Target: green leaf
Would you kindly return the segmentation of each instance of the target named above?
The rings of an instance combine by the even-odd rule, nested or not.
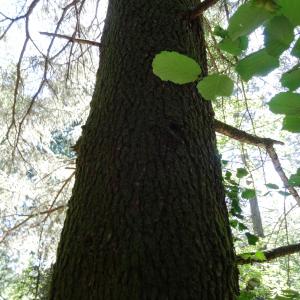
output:
[[[236,174],[237,178],[242,178],[248,175],[248,171],[246,169],[242,168],[238,168],[237,171],[237,172]]]
[[[289,116],[300,116],[300,94],[289,92],[283,92],[274,96],[268,104],[271,111],[276,114],[285,114]]]
[[[236,70],[243,80],[247,81],[249,80],[254,76],[264,76],[266,75],[279,66],[279,59],[272,56],[267,53],[266,49],[262,49],[247,56],[243,59],[239,61],[236,67]]]
[[[286,130],[290,132],[297,133],[299,132],[300,134],[300,116],[286,116],[283,121],[283,125],[282,129]]]
[[[300,58],[300,37],[296,42],[291,52],[292,55],[297,57]]]
[[[218,47],[222,50],[227,52],[233,55],[237,56],[241,55],[243,51],[247,49],[248,45],[248,38],[245,36],[243,36],[238,38],[235,40],[230,39],[232,38],[226,37],[218,44]]]
[[[278,5],[281,7],[280,10],[280,12],[286,16],[295,26],[300,25],[300,1],[298,0],[277,0]]]
[[[242,231],[248,229],[248,227],[242,223],[240,222],[239,221],[238,227],[240,231]]]
[[[266,259],[266,258],[265,254],[261,251],[257,251],[254,255],[255,258],[260,261],[265,261]]]
[[[276,16],[267,22],[264,32],[264,41],[266,50],[270,55],[275,56],[279,56],[284,50],[288,49],[294,38],[294,27],[291,23],[286,17],[282,16]]]
[[[225,175],[225,179],[228,180],[231,178],[232,174],[230,171],[226,171]]]
[[[267,183],[269,184],[266,184],[266,188],[267,187],[270,189],[279,189],[279,186],[275,184],[271,183]]]
[[[254,296],[255,298],[255,293],[254,293],[251,291],[241,291],[240,295],[238,296],[237,300],[251,300],[255,299]]]
[[[161,80],[166,81],[170,81],[179,84],[183,84],[193,82],[198,78],[201,73],[201,69],[199,65],[196,61],[185,55],[175,52],[163,51],[158,54],[155,57],[152,64],[153,69],[153,73],[158,76]]]
[[[221,160],[222,164],[222,165],[226,166],[229,162],[228,160]]]
[[[229,96],[232,94],[234,85],[233,82],[228,76],[224,75],[216,74],[211,74],[213,75],[206,76],[203,80],[199,81],[198,85],[197,86],[198,92],[207,100],[214,100],[219,96]]]
[[[256,236],[248,232],[246,233],[245,234],[247,238],[249,246],[250,245],[256,245],[257,241],[258,243],[259,238]]]
[[[290,91],[293,91],[300,87],[300,68],[296,69],[293,69],[283,74],[280,81],[281,81],[282,86],[289,88]]]
[[[262,8],[257,5],[255,5],[255,1],[250,1],[240,6],[230,19],[229,21],[228,32],[229,36],[234,40],[239,37],[247,35],[263,24],[266,20],[272,16],[272,13],[264,8]]]
[[[292,195],[288,192],[284,191],[278,191],[279,194],[286,197]]]
[[[238,255],[244,259],[245,260],[250,259],[254,256],[253,255],[252,253],[243,253]]]
[[[228,36],[228,31],[224,29],[220,26],[219,25],[215,27],[214,30],[213,34],[222,38],[226,38],[224,37]]]
[[[292,174],[289,180],[289,184],[293,186],[300,186],[300,167],[295,174]]]
[[[255,198],[256,194],[256,193],[255,189],[245,189],[242,193],[242,198],[246,199],[250,199],[248,200]]]

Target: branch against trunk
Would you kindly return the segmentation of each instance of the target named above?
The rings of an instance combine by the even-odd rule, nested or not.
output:
[[[261,263],[268,262],[271,260],[288,255],[294,254],[300,252],[300,243],[296,243],[298,244],[293,244],[276,248],[275,248],[271,250],[262,251],[266,258],[266,260],[260,260],[256,258],[255,257],[255,252],[249,253],[244,253],[247,254],[251,255],[254,257],[247,258],[243,258],[243,254],[237,255],[236,260],[238,265],[241,265],[255,263]]]
[[[48,36],[61,38],[66,39],[72,42],[77,42],[75,43],[90,45],[100,47],[101,45],[101,43],[95,41],[83,39],[77,38],[73,38],[75,37],[59,34],[56,33],[40,32],[41,35],[45,35]]]
[[[199,17],[208,9],[212,6],[216,4],[219,0],[205,0],[202,2],[197,6],[189,13],[190,17],[191,20],[195,19]]]
[[[284,143],[280,141],[275,140],[268,138],[264,138],[253,135],[229,125],[217,120],[214,121],[215,131],[217,132],[224,135],[239,141],[243,143],[251,144],[260,147],[266,148],[275,144],[282,145],[284,145]]]

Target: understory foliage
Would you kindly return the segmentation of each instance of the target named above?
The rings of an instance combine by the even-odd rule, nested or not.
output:
[[[166,50],[153,57],[153,72],[163,81],[170,81],[176,84],[194,84],[200,94],[208,101],[213,101],[216,119],[258,137],[265,137],[285,144],[276,146],[278,161],[288,181],[283,182],[276,165],[266,148],[217,133],[219,155],[222,162],[226,200],[237,253],[246,259],[253,258],[257,262],[240,266],[240,277],[241,299],[300,299],[300,272],[299,253],[288,255],[266,262],[264,251],[281,246],[299,243],[299,203],[296,198],[300,185],[299,137],[300,127],[300,37],[300,0],[226,0],[219,2],[204,13],[202,20],[205,28],[209,75],[205,77],[198,62],[182,53]],[[55,252],[73,182],[76,156],[76,143],[86,119],[93,90],[100,45],[96,44],[100,38],[107,3],[103,0],[99,1],[41,1],[5,1],[0,10],[0,183],[0,299],[45,299],[52,264],[55,260]],[[257,218],[263,221],[258,231]],[[254,202],[257,209],[254,215]]]

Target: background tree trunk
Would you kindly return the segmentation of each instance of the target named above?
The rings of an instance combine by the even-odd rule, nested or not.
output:
[[[265,236],[264,233],[261,216],[259,206],[257,197],[255,195],[255,197],[249,200],[250,204],[251,214],[251,218],[253,226],[253,231],[255,234],[256,235],[263,238]]]
[[[237,272],[223,189],[219,160],[217,155],[213,127],[213,114],[210,103],[199,98],[194,83],[181,86],[162,81],[153,75],[151,65],[154,55],[163,50],[174,50],[190,56],[199,62],[206,74],[206,61],[203,34],[199,21],[188,22],[179,17],[179,13],[200,2],[189,0],[110,0],[102,42],[99,70],[89,118],[83,131],[77,164],[76,180],[62,235],[53,276],[50,299],[60,300],[111,299],[131,300],[154,299],[188,299],[219,300],[234,299],[238,291]]]

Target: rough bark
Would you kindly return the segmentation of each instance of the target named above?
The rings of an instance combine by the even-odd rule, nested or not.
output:
[[[206,61],[203,34],[198,19],[191,23],[178,17],[180,13],[200,3],[195,0],[111,0],[101,43],[102,47],[95,91],[88,120],[83,130],[77,164],[75,184],[59,246],[57,260],[54,270],[50,298],[55,300],[98,299],[108,300],[185,299],[222,300],[235,299],[238,292],[238,275],[225,202],[220,165],[216,151],[212,109],[210,103],[199,98],[194,83],[181,86],[162,81],[152,73],[151,63],[155,54],[163,50],[173,50],[189,55],[200,63],[205,75]]]

